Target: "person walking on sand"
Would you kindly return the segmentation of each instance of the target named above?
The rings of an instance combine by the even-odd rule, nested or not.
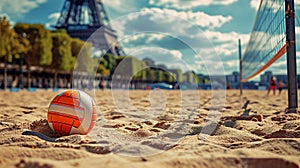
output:
[[[278,86],[279,94],[280,95],[282,90],[285,85],[282,81],[283,80],[279,80],[278,82]]]
[[[267,94],[267,97],[272,89],[273,91],[273,95],[275,95],[276,89],[276,80],[274,76],[271,76],[270,80],[270,84]]]

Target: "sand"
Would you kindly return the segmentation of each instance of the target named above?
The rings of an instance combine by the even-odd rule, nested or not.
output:
[[[219,91],[125,91],[119,90],[111,92],[110,90],[89,92],[95,98],[98,109],[97,125],[88,135],[72,135],[62,137],[52,132],[47,123],[47,111],[50,101],[58,92],[39,90],[35,92],[20,91],[16,93],[0,91],[0,167],[125,167],[141,167],[145,168],[160,167],[172,168],[181,167],[268,167],[276,168],[289,167],[300,167],[300,113],[286,114],[287,102],[287,95],[286,90],[280,95],[266,97],[266,91],[244,91],[243,96],[239,96],[239,90]],[[53,143],[30,135],[22,135],[22,131],[31,130],[55,138]]]

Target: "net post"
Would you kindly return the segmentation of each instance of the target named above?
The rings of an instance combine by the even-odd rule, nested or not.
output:
[[[286,33],[287,53],[287,64],[288,84],[288,111],[286,112],[297,112],[298,105],[297,82],[296,58],[296,53],[295,42],[296,44],[295,35],[295,21],[294,0],[285,0],[286,21]]]
[[[242,61],[241,54],[242,56],[241,49],[241,41],[242,40],[238,39],[238,46],[239,50],[238,48],[239,54],[239,72],[240,70],[239,75],[239,81],[240,95],[244,94],[243,93],[242,86],[243,88],[243,83],[241,82],[242,78]]]

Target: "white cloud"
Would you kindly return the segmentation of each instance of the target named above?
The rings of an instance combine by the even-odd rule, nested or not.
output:
[[[210,60],[205,59],[198,61],[200,60],[195,61],[195,64],[194,64],[190,66],[197,67],[198,72],[203,74],[216,75],[223,75],[228,74],[225,72],[224,71],[224,66],[226,62],[221,61],[217,60]],[[228,71],[228,73],[230,73],[233,71]],[[216,56],[218,55],[213,55]],[[232,69],[227,69],[230,70]]]
[[[227,22],[231,21],[231,16],[226,17],[221,15],[211,16],[202,12],[181,12],[174,10],[169,9],[149,8],[143,8],[140,12],[127,15],[117,19],[112,20],[112,26],[118,33],[119,38],[125,46],[129,47],[133,47],[135,45],[141,46],[146,45],[150,46],[155,43],[159,45],[153,45],[156,46],[164,46],[169,45],[171,49],[180,49],[179,47],[184,47],[188,46],[191,48],[208,46],[211,47],[210,39],[206,37],[206,32],[202,31],[202,29],[211,30],[213,33],[213,29],[220,27]],[[232,41],[236,44],[236,39],[231,38],[227,40],[228,42]],[[217,38],[223,37],[219,34],[215,34],[214,37]],[[177,45],[173,45],[172,42],[178,43]],[[227,39],[228,38],[232,37],[232,35],[228,35]],[[161,44],[165,39],[166,43]],[[164,37],[169,37],[168,40]],[[236,34],[234,37],[238,36]],[[183,44],[186,43],[186,46]]]
[[[153,59],[156,63],[157,64],[164,64],[167,66],[175,62],[181,61],[183,56],[181,52],[178,50],[169,50],[164,48],[156,47],[152,47],[144,46],[142,47],[128,48],[127,52],[128,52],[129,55],[133,55],[140,59],[147,58],[147,57]]]
[[[139,47],[131,48],[127,50],[127,54],[136,56],[140,59],[147,57],[154,59],[158,63],[167,65],[168,68],[180,68],[184,70],[192,70],[206,74],[223,74],[223,65],[225,70],[225,74],[229,74],[233,71],[237,71],[238,67],[238,51],[237,39],[239,38],[244,39],[242,45],[245,46],[249,37],[249,34],[239,34],[235,32],[227,33],[216,32],[212,31],[209,31],[205,33],[212,41],[214,47],[209,46],[205,47],[195,48],[197,54],[193,55],[184,55],[178,50],[169,50],[164,48],[154,47],[148,47],[152,45]],[[142,39],[148,41],[145,34],[138,34],[128,41],[129,43],[135,41],[139,41]],[[190,59],[194,61],[191,63],[186,63],[188,60],[185,59]],[[162,37],[158,37],[159,40]]]
[[[255,9],[258,10],[261,0],[251,0],[250,2],[250,6]]]
[[[118,31],[120,35],[118,39],[127,38],[122,41],[126,47],[126,53],[132,55],[154,58],[158,55],[160,59],[168,59],[166,60],[156,60],[156,62],[161,62],[169,67],[179,67],[181,65],[171,60],[181,56],[181,60],[189,59],[187,61],[189,66],[195,71],[205,73],[203,70],[207,65],[207,70],[214,74],[222,74],[222,62],[224,65],[226,75],[238,69],[238,63],[236,63],[238,58],[238,39],[241,39],[242,43],[242,48],[245,49],[250,36],[249,34],[243,34],[236,32],[225,32],[216,31],[217,27],[221,29],[224,24],[231,21],[231,16],[213,15],[209,15],[203,12],[179,11],[170,9],[148,8],[143,8],[141,11],[136,13],[125,16],[119,20],[112,20],[113,24],[112,27]],[[173,42],[178,39],[187,43],[188,47],[196,50],[197,54],[184,55],[183,52],[174,57],[182,48],[175,48],[178,46]],[[168,54],[156,51],[158,46],[168,50]],[[147,47],[156,47],[156,49],[145,49],[138,53],[133,51]],[[167,42],[172,47],[165,46],[161,46],[162,42]],[[170,36],[176,40],[165,40]]]
[[[236,32],[223,33],[216,31],[206,30],[208,31],[204,31],[204,33],[207,37],[209,39],[213,42],[221,43],[219,42],[226,43],[231,42],[235,44],[237,44],[237,39],[241,39],[242,46],[248,43],[250,35],[248,34],[240,34]]]
[[[276,69],[277,68],[281,69],[282,67],[286,67],[287,64],[286,59],[281,59],[283,60],[279,60],[275,62],[272,66],[272,68]]]
[[[280,8],[281,8],[281,10],[285,10],[284,7],[284,3],[283,3],[280,1],[264,1],[262,4],[262,8],[268,8],[272,9],[275,14]],[[261,0],[251,0],[250,2],[250,6],[256,10],[258,10],[260,6]],[[296,7],[300,5],[300,2],[299,1],[295,1],[295,5]],[[280,7],[283,5],[283,7],[282,8]]]
[[[196,55],[196,57],[204,57],[209,59],[209,57],[213,57],[213,55],[211,54],[217,53],[222,56],[222,60],[226,61],[227,60],[237,59],[238,54],[238,39],[241,39],[241,44],[243,48],[245,48],[248,42],[250,34],[239,34],[235,32],[225,33],[223,33],[215,31],[205,31],[204,33],[209,40],[211,40],[212,44],[214,45],[213,48],[204,48],[200,49],[199,53],[201,53],[200,55]],[[235,58],[231,56],[236,55]]]
[[[180,51],[176,50],[172,50],[168,52],[175,57],[177,59],[181,59],[182,57],[182,53]]]
[[[139,1],[127,0],[129,1],[124,2],[124,0],[102,0],[103,4],[104,4],[105,8],[107,7],[112,9],[118,12],[122,13],[133,12],[138,11],[138,5]]]
[[[287,66],[286,57],[282,57],[282,58],[273,63],[266,71],[272,71],[274,75],[275,74],[286,74],[287,72]],[[300,62],[299,62],[300,60],[297,60],[297,64],[299,64]]]
[[[242,45],[242,49],[246,49],[245,48],[248,42],[250,35],[248,34],[241,34],[234,32],[227,33],[223,33],[215,31],[205,31],[204,33],[207,37],[209,39],[212,41],[213,47],[205,48],[206,47],[197,49],[197,54],[194,55],[195,60],[197,60],[201,59],[203,63],[202,62],[202,66],[206,66],[208,70],[209,73],[216,74],[222,74],[223,70],[220,68],[216,69],[215,67],[216,65],[221,66],[223,65],[225,73],[226,74],[231,74],[231,72],[239,70],[238,69],[238,39],[241,39]]]
[[[152,34],[148,39],[147,43],[148,41],[148,43],[153,41],[160,40],[161,40],[165,37],[167,36],[164,34]]]
[[[218,53],[222,58],[223,61],[229,61],[227,60],[237,59],[238,55],[238,39],[241,39],[242,43],[242,47],[245,48],[249,38],[250,34],[239,34],[235,32],[225,33],[214,31],[205,31],[197,36],[195,36],[192,42],[196,43],[194,46],[188,46],[197,51],[194,51],[200,54],[194,54],[194,58],[208,59],[213,60]],[[127,45],[134,44],[144,46],[142,45],[150,46],[154,45],[155,46],[160,46],[161,41],[167,41],[163,38],[168,38],[171,37],[165,34],[145,33],[136,34],[125,39],[122,42]],[[178,39],[173,39],[172,41],[168,41],[170,46]],[[210,43],[211,41],[211,45],[198,45],[201,43]],[[190,43],[190,41],[188,40],[186,42]],[[186,36],[190,36],[188,33]]]
[[[195,7],[203,6],[216,5],[229,5],[237,1],[238,0],[188,0],[190,1],[182,0],[150,0],[149,3],[150,5],[167,7],[168,8],[185,9],[191,9]]]
[[[131,36],[126,38],[121,41],[124,43],[129,43],[143,39],[145,39],[145,43],[150,43],[156,41],[162,40],[165,36],[166,37],[168,36],[162,33],[154,33],[148,32],[150,33],[140,33],[132,35]]]
[[[121,40],[123,41],[121,42],[125,43],[129,43],[133,41],[135,41],[142,38],[145,38],[146,35],[144,34],[134,34],[136,35],[131,35],[131,36]]]
[[[236,68],[238,66],[239,62],[238,60],[230,60],[232,61],[227,61],[223,64],[229,68]]]
[[[37,8],[39,5],[44,3],[48,1],[46,0],[1,0],[0,7],[0,11],[1,11],[8,14],[9,15],[13,15],[18,17],[22,17],[22,15],[27,13],[33,9]]]
[[[181,12],[174,10],[169,9],[151,8],[144,8],[139,12],[130,14],[117,19],[118,20],[112,20],[112,25],[118,32],[121,37],[127,33],[125,31],[137,32],[142,31],[150,31],[165,32],[169,33],[171,32],[175,32],[183,34],[190,34],[191,38],[195,33],[191,31],[198,31],[199,33],[199,29],[203,28],[204,29],[213,29],[221,27],[226,23],[232,20],[231,16],[214,15],[212,16],[207,14],[203,12]],[[197,28],[194,26],[199,26]]]
[[[53,13],[48,16],[49,21],[45,24],[47,28],[52,28],[50,27],[56,25],[57,21],[60,16],[60,13],[58,12],[54,13]]]
[[[227,22],[233,19],[230,15],[226,17],[221,15],[216,15],[212,16],[207,14],[203,12],[190,12],[192,11],[185,12],[181,12],[174,10],[169,9],[151,8],[144,8],[141,13],[145,15],[149,14],[148,15],[150,14],[151,19],[154,20],[160,21],[162,19],[168,19],[163,21],[165,21],[165,23],[170,23],[182,20],[190,21],[190,22],[199,26],[208,28],[212,29],[215,28],[220,27]]]
[[[121,35],[120,38],[124,38],[122,42],[126,47],[136,47],[130,49],[126,48],[126,53],[135,56],[136,52],[131,52],[135,49],[139,49],[143,47],[159,46],[171,50],[177,47],[176,40],[182,40],[182,42],[187,43],[188,50],[193,49],[200,54],[198,55],[181,55],[183,59],[195,60],[188,65],[199,72],[203,72],[203,67],[208,66],[209,71],[215,74],[220,74],[224,71],[215,65],[222,67],[222,63],[226,63],[228,61],[236,60],[238,56],[238,39],[240,38],[244,47],[248,41],[250,35],[246,34],[241,34],[234,32],[223,33],[214,30],[215,28],[220,27],[225,23],[231,20],[231,17],[225,17],[220,15],[216,16],[211,16],[202,12],[181,12],[169,9],[149,8],[151,9],[142,9],[141,12],[129,15],[119,20],[113,21],[113,27],[117,29]],[[150,57],[161,56],[159,57],[175,58],[176,52],[168,52],[168,56],[153,50],[149,51],[143,50],[142,54]],[[235,64],[230,64],[225,64],[229,69],[225,71],[231,74],[231,70],[236,70]],[[164,63],[171,65],[179,65],[169,60]],[[167,42],[172,47],[161,46],[162,42]],[[205,60],[207,60],[200,65],[195,62]],[[166,40],[166,38],[171,38],[171,40]],[[184,48],[176,48],[180,50]],[[200,18],[203,20],[200,23]],[[222,57],[217,59],[218,56]]]

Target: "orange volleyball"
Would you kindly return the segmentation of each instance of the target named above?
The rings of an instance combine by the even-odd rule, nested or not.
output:
[[[48,118],[48,124],[53,130],[61,135],[82,134],[88,134],[94,126],[96,121],[97,116],[95,103],[91,97],[83,91],[77,90],[65,90],[54,97],[49,106],[47,118]]]

